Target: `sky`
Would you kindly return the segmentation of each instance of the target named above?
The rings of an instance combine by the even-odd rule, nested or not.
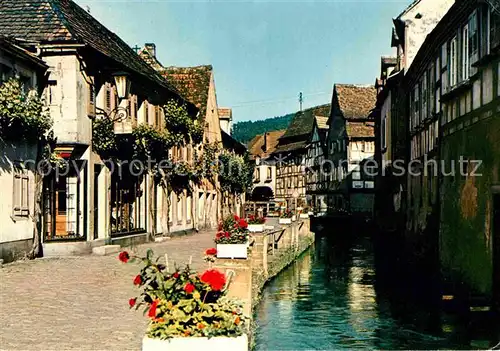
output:
[[[234,121],[255,120],[287,114],[299,110],[298,98],[299,92],[303,93],[305,108],[331,102],[333,83],[356,84],[373,84],[380,71],[380,56],[394,53],[390,46],[392,19],[410,4],[411,0],[381,0],[263,1],[235,1],[207,0],[185,1],[161,0],[75,0],[83,8],[89,8],[92,15],[131,46],[143,47],[144,43],[156,43],[157,57],[164,66],[191,66],[213,64],[218,103],[219,107],[232,107]]]

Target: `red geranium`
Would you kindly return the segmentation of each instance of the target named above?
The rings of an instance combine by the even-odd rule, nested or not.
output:
[[[149,309],[148,313],[148,317],[152,318],[156,317],[156,309],[158,305],[160,300],[156,299],[157,300],[154,300]]]
[[[177,279],[179,277],[179,273],[177,272],[175,272],[172,276]]]
[[[225,275],[219,271],[214,269],[213,269],[205,271],[200,278],[202,282],[209,284],[210,286],[213,291],[219,291],[225,286],[226,282]]]
[[[245,219],[240,219],[238,223],[241,228],[246,229],[248,226],[248,224]]]
[[[141,285],[142,281],[142,279],[141,275],[137,275],[134,279],[133,283],[135,284],[133,285]]]
[[[123,251],[122,253],[121,251],[118,257],[121,262],[126,263],[127,263],[130,258],[129,254],[127,253],[129,252]]]
[[[136,303],[136,298],[132,298],[130,299],[129,300],[129,304],[130,308],[134,307]]]
[[[225,234],[224,234],[226,238],[229,238],[230,237],[230,233],[229,232],[225,232]]]
[[[235,215],[234,214],[234,219],[235,221],[239,221],[240,220],[239,216]]]
[[[217,253],[217,252],[216,248],[210,248],[206,250],[205,254],[208,255],[216,255]]]
[[[220,231],[224,228],[223,227],[222,223],[219,223],[218,226],[218,231]]]
[[[195,290],[195,286],[191,283],[187,283],[184,288],[184,289],[186,293],[190,294]]]

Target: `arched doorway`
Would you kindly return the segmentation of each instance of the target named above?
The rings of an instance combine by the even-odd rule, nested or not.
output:
[[[262,202],[268,201],[274,198],[274,194],[271,188],[267,186],[258,186],[254,188],[252,192],[251,201]]]

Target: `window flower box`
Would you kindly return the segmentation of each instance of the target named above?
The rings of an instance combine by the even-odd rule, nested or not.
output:
[[[142,344],[142,351],[176,351],[199,350],[220,350],[243,351],[248,351],[248,340],[247,335],[244,334],[237,337],[214,337],[210,338],[204,337],[175,337],[167,340],[155,339],[144,336]]]
[[[249,244],[248,241],[246,243],[238,244],[216,244],[217,252],[217,258],[241,259],[247,259],[247,249]]]
[[[279,224],[291,224],[292,222],[292,218],[279,218]]]

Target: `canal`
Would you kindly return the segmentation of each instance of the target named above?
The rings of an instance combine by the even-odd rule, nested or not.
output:
[[[499,325],[491,321],[490,316],[476,315],[459,318],[453,314],[445,314],[401,296],[397,296],[379,282],[398,278],[387,279],[387,270],[377,267],[371,241],[366,238],[358,238],[349,243],[336,243],[326,237],[317,237],[316,244],[297,261],[281,273],[264,288],[262,299],[255,312],[255,320],[257,324],[255,350],[320,350],[355,349],[492,349],[500,340]]]

